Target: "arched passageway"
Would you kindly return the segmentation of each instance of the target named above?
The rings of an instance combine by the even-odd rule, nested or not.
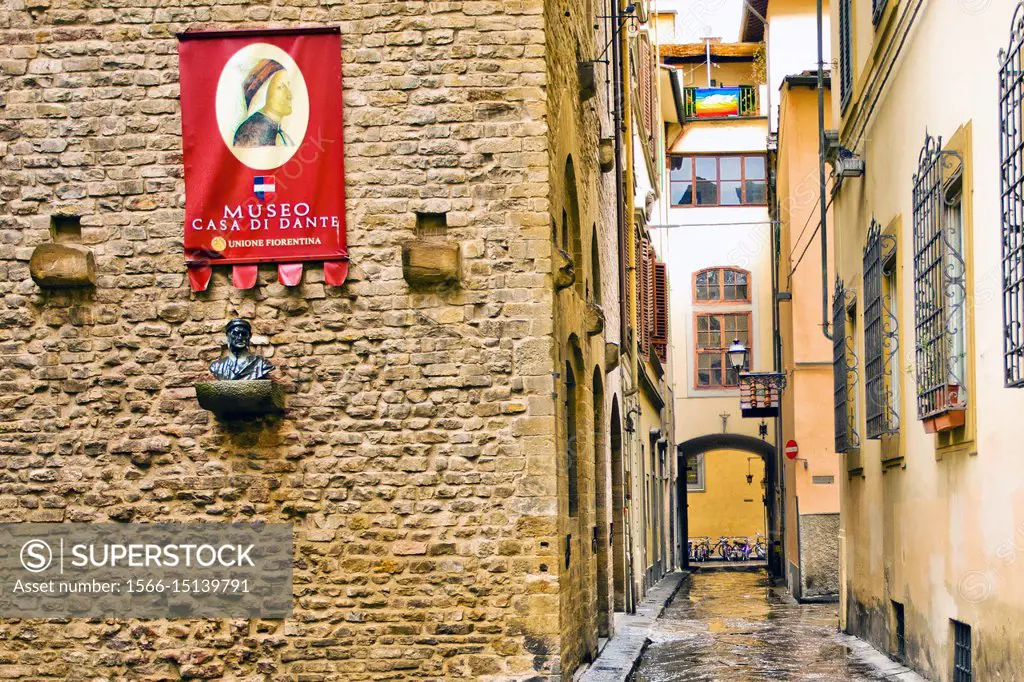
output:
[[[708,453],[718,450],[733,450],[744,451],[760,457],[764,460],[765,484],[765,506],[768,543],[768,563],[769,573],[774,577],[782,577],[782,546],[781,492],[778,487],[778,456],[773,444],[761,439],[741,434],[729,433],[716,433],[699,436],[677,444],[677,451],[679,458],[679,472],[686,472],[689,458],[704,453]],[[683,524],[681,535],[685,540],[689,535],[689,521],[687,513],[688,497],[685,481],[680,487],[680,518]]]

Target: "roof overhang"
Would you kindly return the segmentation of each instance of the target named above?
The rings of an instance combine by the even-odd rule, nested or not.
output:
[[[702,62],[706,60],[708,47],[705,42],[698,43],[674,44],[664,44],[659,47],[659,53],[664,62],[668,64],[677,63],[689,63]],[[756,53],[760,47],[760,42],[746,42],[732,43],[710,42],[711,60],[720,62],[733,61],[753,61]]]
[[[757,43],[764,41],[764,24],[760,17],[766,17],[769,0],[744,0],[741,18],[741,29],[740,36],[742,41],[754,42]]]

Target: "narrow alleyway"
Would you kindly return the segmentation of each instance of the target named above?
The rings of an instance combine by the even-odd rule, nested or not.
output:
[[[838,605],[834,604],[799,605],[774,591],[769,585],[764,572],[736,572],[716,571],[697,573],[684,585],[651,631],[651,643],[640,661],[634,682],[706,681],[723,682],[749,682],[755,680],[867,681],[891,679],[852,652],[836,634]]]

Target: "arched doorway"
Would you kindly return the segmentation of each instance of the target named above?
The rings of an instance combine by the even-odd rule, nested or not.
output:
[[[688,460],[694,456],[719,450],[736,450],[750,453],[764,460],[766,533],[768,537],[768,568],[771,576],[783,578],[781,504],[777,487],[778,456],[774,446],[765,440],[746,435],[730,433],[718,433],[696,437],[678,444],[679,470],[685,474]],[[686,525],[681,529],[684,542],[689,536],[689,520],[685,509],[681,509],[680,517]],[[685,504],[689,494],[681,497],[681,504]]]
[[[613,607],[615,611],[623,612],[627,611],[626,582],[626,533],[625,510],[624,467],[622,452],[622,427],[617,395],[612,401],[609,424],[609,434],[611,462],[612,544],[612,563]]]
[[[608,465],[605,453],[606,444],[605,437],[604,395],[601,369],[597,367],[594,371],[592,396],[593,400],[594,448],[594,504],[593,515],[594,521],[593,538],[596,549],[596,601],[597,633],[599,637],[608,637],[610,633],[608,558],[609,534],[607,502]]]

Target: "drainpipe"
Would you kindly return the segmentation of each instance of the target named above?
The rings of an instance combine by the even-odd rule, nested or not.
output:
[[[613,79],[613,126],[615,161],[615,189],[618,245],[621,253],[625,252],[626,246],[625,217],[623,187],[624,181],[622,157],[623,150],[622,137],[622,73],[620,69],[620,45],[613,35],[610,72],[611,70]],[[628,274],[625,270],[625,262],[620,258],[618,269],[620,300],[620,350],[627,337],[629,309],[625,292],[628,285]],[[620,23],[618,0],[610,0],[612,31],[616,30]]]
[[[633,331],[633,336],[630,347],[632,383],[628,396],[638,392],[639,386],[638,314],[636,297],[637,285],[636,239],[633,222],[634,204],[634,165],[631,73],[628,28],[623,28],[620,33],[620,55],[622,94],[622,130],[625,156],[622,188],[623,194],[623,225],[626,235],[627,286],[626,291],[629,324]],[[629,0],[618,0],[624,4]],[[623,11],[622,16],[627,19]]]
[[[623,131],[627,129],[624,122],[624,103],[628,101],[624,94],[629,75],[628,64],[623,63],[623,46],[629,47],[624,39],[625,29],[620,29],[622,22],[619,0],[609,0],[613,31],[622,31],[618,41],[612,36],[612,70],[614,85],[614,128],[616,203],[619,252],[631,253],[631,233],[627,228],[629,220],[625,194],[626,173],[623,161],[624,148],[629,149],[629,141],[623,141]],[[626,462],[631,461],[635,453],[633,438],[636,429],[635,425],[633,429],[623,429],[624,436],[622,444],[623,454],[623,509],[625,555],[624,580],[624,600],[627,613],[634,613],[637,597],[635,591],[633,525],[631,517],[631,505],[626,504],[626,499],[637,499],[632,480],[626,478]],[[620,260],[619,272],[620,310],[620,348],[624,350],[628,335],[631,309],[629,304],[630,278],[628,255],[625,261]],[[626,420],[633,419],[628,405],[624,399],[623,407]],[[630,357],[635,356],[635,352],[631,350]],[[630,393],[623,391],[623,398]],[[631,475],[635,468],[630,466]],[[624,370],[620,364],[620,374]]]
[[[631,381],[630,389],[623,393],[624,399],[635,395],[636,419],[634,434],[639,439],[640,435],[639,382],[639,358],[637,314],[637,281],[636,240],[634,225],[634,162],[632,108],[632,91],[628,28],[624,27],[620,32],[619,41],[622,93],[622,130],[624,149],[623,202],[627,271],[627,286],[626,290],[630,327],[633,331],[633,338],[629,344]],[[645,499],[646,492],[643,482],[643,462],[640,464],[641,479],[638,499],[644,509],[649,501]],[[640,524],[639,532],[646,570],[647,529]],[[642,581],[633,599],[633,613],[643,596],[643,586]],[[620,16],[627,22],[625,6],[630,0],[616,0],[620,3]],[[634,457],[640,449],[638,441],[631,450]],[[638,468],[632,465],[631,470],[635,476]]]
[[[825,163],[826,142],[825,137],[823,58],[823,0],[818,0],[816,9],[818,65],[817,72],[817,95],[819,139],[819,192],[822,274],[822,330],[825,337],[831,340],[828,293],[828,274],[827,217]]]

